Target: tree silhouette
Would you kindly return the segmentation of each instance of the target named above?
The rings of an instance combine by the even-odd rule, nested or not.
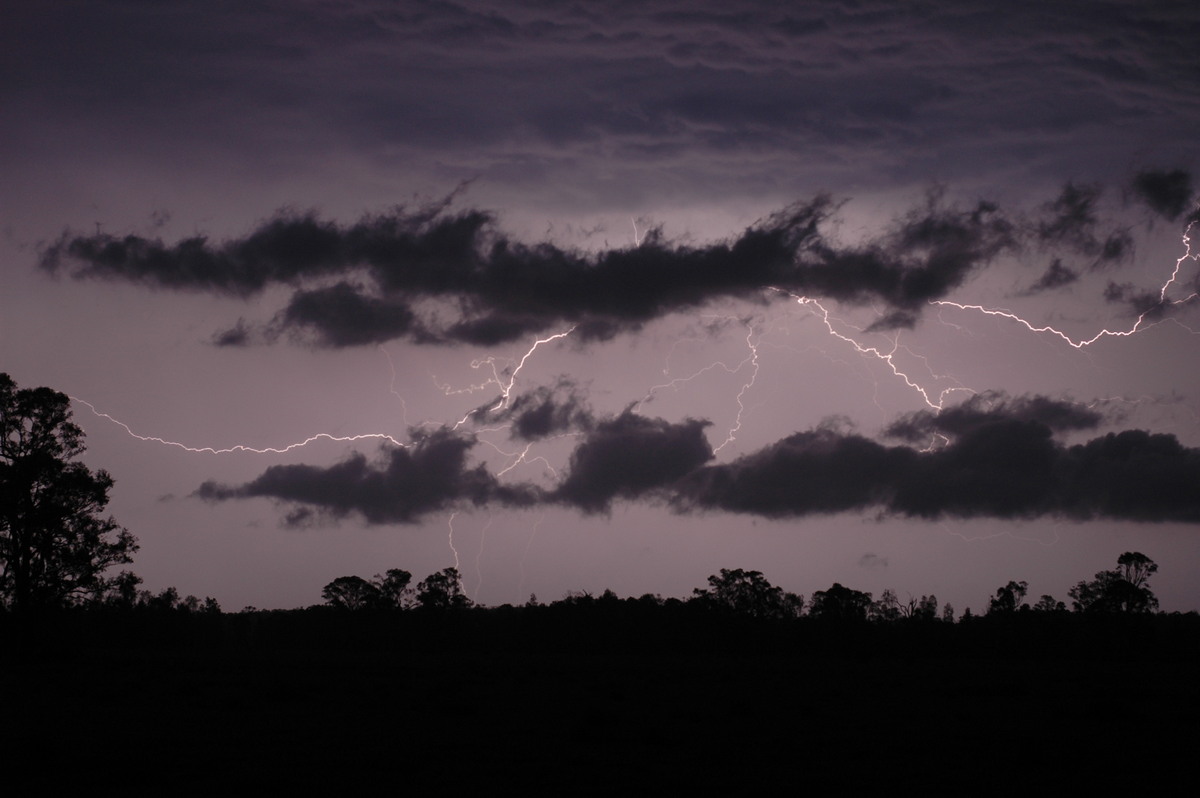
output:
[[[422,608],[435,609],[455,609],[471,607],[474,603],[462,590],[460,574],[455,567],[449,567],[426,577],[417,587],[417,601]]]
[[[813,592],[810,608],[810,616],[830,620],[844,621],[849,620],[865,620],[872,605],[872,594],[844,587],[838,583],[834,583],[828,590]]]
[[[987,614],[991,615],[1011,613],[1029,608],[1024,599],[1028,589],[1028,583],[1024,581],[1010,581],[1004,586],[997,589],[995,598],[990,599]]]
[[[98,516],[108,504],[112,478],[103,469],[95,472],[74,459],[85,451],[82,430],[72,422],[68,396],[48,388],[19,389],[8,374],[0,374],[0,599],[15,611],[21,612],[69,605],[103,593],[107,584],[102,574],[111,566],[129,563],[138,546],[134,537],[112,519]]]
[[[1093,580],[1080,582],[1068,591],[1075,611],[1098,612],[1125,612],[1142,613],[1151,612],[1158,608],[1158,600],[1148,586],[1149,577],[1157,571],[1158,567],[1150,558],[1139,552],[1125,552],[1118,559],[1118,569],[1098,572]]]
[[[1139,552],[1125,552],[1118,559],[1118,567],[1117,571],[1124,580],[1136,588],[1141,588],[1145,586],[1150,576],[1157,572],[1159,566],[1145,555]]]
[[[1032,607],[1032,611],[1043,612],[1065,612],[1066,608],[1064,603],[1055,599],[1050,595],[1044,593]]]
[[[719,575],[708,576],[709,589],[694,589],[694,599],[737,613],[761,618],[789,618],[798,617],[803,607],[803,597],[785,592],[779,587],[771,585],[759,571],[745,571],[741,569],[721,569]]]
[[[413,592],[410,586],[412,574],[402,569],[394,568],[388,570],[383,576],[377,575],[372,582],[378,590],[380,601],[383,606],[392,609],[408,609],[414,601]]]
[[[329,604],[340,609],[357,610],[378,606],[381,602],[380,590],[377,586],[358,576],[344,576],[336,579],[326,585],[322,591],[322,598]]]
[[[905,608],[901,606],[896,592],[889,588],[884,590],[879,600],[872,602],[869,611],[869,615],[872,620],[884,622],[894,622],[901,618]],[[914,604],[910,600],[910,605]]]
[[[902,609],[902,614],[907,618],[926,621],[936,620],[938,616],[938,601],[936,595],[922,595],[920,599],[910,598],[908,602]]]

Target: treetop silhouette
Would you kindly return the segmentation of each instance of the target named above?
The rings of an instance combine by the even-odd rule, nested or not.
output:
[[[93,471],[75,459],[85,451],[82,430],[71,421],[70,398],[49,388],[19,389],[9,375],[0,372],[0,601],[17,612],[68,606],[103,594],[108,582],[102,574],[111,566],[129,563],[138,546],[135,537],[109,517],[101,517],[114,481],[105,470]]]

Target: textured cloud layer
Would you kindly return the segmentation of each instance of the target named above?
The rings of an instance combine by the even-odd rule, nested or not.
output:
[[[1127,261],[1133,245],[1129,232],[1098,216],[1099,187],[1068,184],[1057,198],[1042,205],[1032,216],[1005,213],[988,201],[961,208],[947,204],[936,191],[885,229],[857,243],[841,243],[830,233],[838,204],[825,195],[781,209],[728,240],[693,246],[650,233],[638,246],[590,253],[548,243],[526,244],[502,232],[493,214],[475,209],[451,211],[450,199],[424,207],[401,209],[343,224],[309,215],[284,214],[265,222],[245,237],[216,242],[200,236],[172,243],[136,235],[66,234],[41,252],[41,267],[52,273],[67,272],[77,277],[128,281],[155,287],[250,297],[275,284],[294,287],[290,301],[268,324],[256,326],[243,320],[213,338],[219,345],[245,345],[286,335],[337,348],[401,339],[420,344],[498,344],[572,324],[576,340],[604,339],[671,314],[730,299],[768,301],[769,288],[875,308],[880,314],[872,330],[912,326],[930,301],[944,298],[1002,255],[1022,250],[1069,254],[1082,259],[1091,271]],[[1191,195],[1175,177],[1182,173],[1140,174],[1151,186],[1140,193],[1154,202]],[[1153,292],[1113,282],[1105,298],[1130,304],[1140,314],[1163,303]],[[1079,276],[1056,256],[1045,274],[1026,293],[1037,293],[1071,284]]]
[[[855,2],[820,0],[795,7],[740,0],[709,4],[671,0],[637,2],[511,3],[350,2],[334,4],[267,3],[214,15],[206,2],[182,0],[153,13],[117,0],[72,3],[70,15],[30,2],[9,10],[0,42],[12,65],[2,90],[12,126],[43,116],[47,103],[95,146],[156,145],[146,153],[168,160],[185,146],[280,162],[313,142],[324,151],[373,153],[391,170],[400,161],[437,164],[443,180],[472,176],[569,200],[574,192],[547,188],[588,183],[618,206],[632,196],[696,195],[720,184],[745,199],[764,186],[830,185],[842,177],[889,182],[977,173],[982,159],[1002,173],[1024,163],[1031,173],[1071,174],[1115,143],[1125,152],[1154,152],[1173,160],[1194,148],[1200,12],[1190,3],[1055,2]],[[17,128],[36,147],[40,130]]]
[[[695,420],[673,423],[628,412],[591,424],[572,454],[566,475],[551,489],[501,484],[481,466],[465,466],[471,439],[444,430],[421,440],[411,449],[390,449],[376,464],[357,454],[332,467],[274,466],[247,484],[235,488],[206,482],[196,493],[211,501],[266,496],[299,506],[319,510],[341,517],[355,512],[369,523],[414,523],[424,515],[467,504],[517,506],[566,505],[587,513],[607,512],[615,501],[667,501],[679,512],[713,510],[778,518],[856,512],[917,518],[1057,518],[1200,522],[1200,450],[1184,447],[1174,436],[1135,430],[1113,432],[1070,447],[1053,439],[1056,431],[1092,429],[1101,423],[1099,414],[1069,403],[1042,397],[1009,398],[995,395],[975,398],[938,416],[912,413],[889,427],[889,435],[910,439],[941,433],[941,446],[888,445],[859,435],[827,427],[796,433],[727,464],[710,464],[714,454],[703,433],[708,422]]]

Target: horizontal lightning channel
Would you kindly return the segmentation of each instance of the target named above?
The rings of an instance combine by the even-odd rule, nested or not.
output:
[[[1180,299],[1167,300],[1168,289],[1177,279],[1184,261],[1200,262],[1200,253],[1192,253],[1190,246],[1190,233],[1197,221],[1191,221],[1182,235],[1184,254],[1178,258],[1170,276],[1160,288],[1160,297],[1158,305],[1140,313],[1132,326],[1125,330],[1112,330],[1104,328],[1091,337],[1077,339],[1050,325],[1037,326],[1017,314],[1001,308],[990,308],[975,304],[967,304],[946,300],[931,300],[929,304],[952,307],[966,311],[976,311],[986,315],[1005,318],[1018,323],[1035,333],[1048,333],[1060,338],[1075,349],[1082,349],[1108,337],[1129,337],[1169,321],[1174,323],[1193,334],[1200,333],[1173,319],[1167,318],[1146,322],[1146,317],[1167,305],[1184,305],[1197,298],[1200,294],[1194,292]]]
[[[79,403],[90,409],[92,413],[121,427],[131,436],[141,441],[157,443],[178,448],[191,453],[224,454],[241,452],[259,454],[282,454],[308,445],[319,440],[326,440],[334,442],[353,442],[363,440],[385,440],[398,447],[407,448],[413,444],[402,442],[389,435],[382,433],[370,433],[348,436],[337,436],[327,433],[317,433],[301,441],[282,447],[268,447],[258,448],[240,444],[225,448],[203,447],[194,447],[175,441],[156,436],[147,436],[136,433],[125,423],[106,413],[99,411],[91,402],[70,395],[71,400]]]

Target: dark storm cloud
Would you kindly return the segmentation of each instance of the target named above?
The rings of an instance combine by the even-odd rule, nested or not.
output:
[[[888,448],[860,436],[823,429],[797,433],[732,463],[699,469],[687,475],[675,488],[674,503],[681,509],[702,508],[775,517],[836,513],[864,509],[886,503],[893,492],[898,476],[918,461],[917,452],[906,448]]]
[[[1167,313],[1170,306],[1162,297],[1161,291],[1149,291],[1129,283],[1121,283],[1109,282],[1103,294],[1105,301],[1115,304],[1122,304],[1127,306],[1131,315],[1142,317],[1148,321],[1155,321],[1164,317]]]
[[[234,326],[214,333],[210,340],[213,345],[220,347],[240,347],[250,345],[254,332],[244,318],[240,318]]]
[[[1069,448],[1053,441],[1051,428],[1037,421],[1003,419],[973,427],[941,449],[927,451],[906,447],[888,447],[862,437],[827,429],[798,433],[729,464],[701,467],[674,484],[673,504],[680,510],[712,509],[778,518],[857,511],[932,519],[948,517],[1032,518],[1046,516],[1079,519],[1105,518],[1142,521],[1200,522],[1200,450],[1184,448],[1174,436],[1133,430],[1110,434]]]
[[[1027,289],[1023,293],[1027,295],[1033,295],[1065,286],[1077,281],[1079,277],[1078,273],[1065,266],[1060,258],[1055,258],[1042,276]]]
[[[1193,194],[1191,174],[1182,168],[1168,171],[1148,170],[1137,173],[1132,183],[1134,194],[1154,211],[1171,221],[1178,219],[1188,208]]]
[[[1058,197],[1044,207],[1044,217],[1036,223],[1036,236],[1044,244],[1062,246],[1094,259],[1092,268],[1121,261],[1132,252],[1133,239],[1127,230],[1103,224],[1097,211],[1102,189],[1099,185],[1078,185],[1068,182]]]
[[[400,523],[417,523],[423,515],[465,502],[480,504],[492,500],[517,504],[519,491],[499,489],[494,478],[481,467],[467,468],[466,454],[475,443],[471,440],[443,430],[416,440],[411,448],[387,448],[374,463],[357,451],[333,466],[289,465],[271,466],[254,480],[239,486],[228,486],[209,481],[200,486],[195,495],[210,501],[263,497],[300,505],[291,515],[295,518],[309,518],[313,509],[340,518],[357,512],[369,524]]]
[[[1047,204],[1045,209],[1049,214],[1049,218],[1040,223],[1038,233],[1042,240],[1047,241],[1071,243],[1081,250],[1094,245],[1094,230],[1097,224],[1096,208],[1101,192],[1100,186],[1080,186],[1068,182],[1059,197]]]
[[[338,348],[372,343],[404,337],[421,340],[423,334],[414,314],[403,300],[377,298],[363,295],[361,287],[341,282],[331,287],[294,293],[287,307],[278,315],[270,330],[312,331],[321,345]]]
[[[308,215],[280,214],[245,237],[216,244],[199,237],[172,244],[136,236],[66,235],[42,251],[41,266],[52,274],[67,271],[76,277],[124,280],[161,287],[249,295],[275,283],[294,285],[337,275],[355,275],[374,283],[371,287],[345,280],[318,288],[299,287],[288,305],[262,333],[266,340],[292,330],[307,333],[320,344],[339,347],[406,338],[417,343],[462,342],[487,345],[518,339],[557,325],[575,325],[576,339],[604,339],[664,316],[725,298],[766,300],[765,288],[817,295],[856,305],[882,303],[891,309],[875,327],[912,326],[921,308],[959,286],[972,272],[1018,244],[1015,226],[988,202],[965,209],[949,207],[935,194],[870,242],[851,246],[837,244],[823,229],[838,208],[828,195],[790,206],[753,225],[731,240],[696,246],[667,241],[659,234],[649,235],[638,247],[587,253],[545,243],[529,245],[500,232],[492,215],[475,209],[451,213],[444,204],[365,217],[355,224],[340,225]],[[217,336],[217,343],[241,345],[252,339],[243,324]],[[425,299],[443,303],[438,313],[419,319],[412,305]]]
[[[958,437],[982,426],[1000,421],[1009,420],[1040,423],[1056,433],[1094,429],[1105,420],[1104,415],[1082,404],[1036,395],[1011,398],[1001,391],[988,391],[974,395],[957,405],[949,406],[938,412],[924,410],[903,415],[884,430],[884,435],[911,443],[928,443],[935,433],[951,437]]]
[[[677,424],[636,415],[628,410],[620,416],[597,424],[571,455],[568,474],[556,490],[547,496],[548,500],[569,504],[589,513],[607,511],[614,499],[638,499],[658,495],[664,488],[714,457],[703,431],[709,422],[690,419]]]
[[[494,410],[498,402],[492,401],[477,409],[473,415],[477,423],[489,425],[500,423],[511,424],[511,437],[531,441],[539,440],[552,436],[574,431],[590,430],[594,423],[594,417],[577,385],[569,379],[561,378],[554,387],[541,386],[518,395],[499,410]]]
[[[211,502],[264,496],[289,504],[288,523],[307,523],[318,517],[359,515],[369,524],[415,523],[428,514],[467,504],[518,507],[565,505],[589,514],[609,512],[614,501],[668,502],[677,512],[715,510],[777,519],[853,512],[917,518],[1054,518],[1200,522],[1200,450],[1184,447],[1174,436],[1127,429],[1069,447],[1053,440],[1055,431],[1090,429],[1101,423],[1098,414],[1076,405],[1040,397],[1011,398],[994,394],[943,412],[945,419],[916,413],[899,419],[888,431],[907,440],[938,431],[946,435],[941,447],[888,446],[832,424],[792,435],[727,464],[709,465],[714,455],[704,433],[707,421],[690,419],[677,423],[640,416],[630,411],[592,424],[570,456],[567,475],[550,491],[524,483],[502,484],[481,465],[468,468],[465,457],[476,441],[445,429],[415,439],[411,448],[387,448],[374,463],[358,452],[333,466],[279,465],[238,487],[206,481],[194,494]]]

